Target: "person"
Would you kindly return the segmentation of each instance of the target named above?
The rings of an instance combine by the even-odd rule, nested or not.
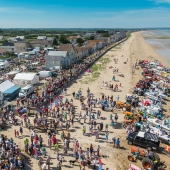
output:
[[[50,168],[50,163],[51,159],[49,155],[48,156],[46,160],[46,164],[48,167],[49,170]]]
[[[97,148],[97,155],[99,158],[100,154],[100,145],[98,145]]]
[[[118,137],[116,140],[116,147],[119,148],[120,148],[120,139]]]
[[[96,157],[93,161],[93,169],[96,169],[96,166],[97,162]]]
[[[61,164],[60,161],[57,165],[57,170],[61,170]]]
[[[113,116],[114,115],[110,114],[110,120],[112,120]]]
[[[117,102],[118,101],[119,101],[120,98],[118,94],[116,97]]]
[[[115,115],[115,122],[117,122],[118,118],[117,112]]]
[[[23,128],[21,126],[20,128],[19,132],[20,131],[22,137],[23,132]]]
[[[40,134],[39,139],[40,147],[42,147],[42,144],[43,140]]]
[[[46,168],[46,163],[43,163],[41,169],[41,170],[45,170]]]
[[[109,133],[107,131],[105,135],[106,142],[108,142],[108,137]]]
[[[114,136],[112,139],[113,143],[113,147],[115,147],[116,138]]]
[[[86,132],[86,130],[84,125],[82,128],[83,136]]]
[[[54,147],[55,147],[55,149],[54,153],[57,152],[58,154],[59,150],[59,144],[57,142]]]
[[[41,151],[43,156],[45,157],[46,153],[46,148],[45,147],[41,147]]]
[[[105,131],[108,131],[108,124],[106,124],[105,127]]]

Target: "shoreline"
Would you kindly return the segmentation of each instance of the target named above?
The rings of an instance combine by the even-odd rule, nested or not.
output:
[[[170,37],[169,39],[170,35],[167,39],[166,37],[165,39],[160,37],[160,38],[155,37],[157,36],[153,37],[155,36],[151,37],[153,36],[147,38],[147,36],[143,35],[143,33],[146,34],[144,33],[148,31],[141,31],[141,34],[145,41],[155,52],[156,53],[161,57],[167,62],[168,62],[170,66],[170,57],[169,55],[170,51],[169,53],[170,48],[165,46],[169,45],[170,47]]]

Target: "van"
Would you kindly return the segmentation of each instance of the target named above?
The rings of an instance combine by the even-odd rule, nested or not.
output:
[[[50,71],[41,71],[38,73],[40,78],[44,78],[51,77],[52,76],[52,72]]]
[[[20,90],[19,95],[19,97],[27,97],[28,96],[34,92],[34,89],[33,85],[28,85],[24,87]]]
[[[1,71],[3,69],[5,69],[9,67],[9,63],[6,61],[2,61],[1,59],[0,63],[0,67]]]

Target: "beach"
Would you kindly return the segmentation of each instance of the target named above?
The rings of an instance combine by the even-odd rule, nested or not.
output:
[[[169,63],[163,58],[150,46],[146,42],[143,37],[141,32],[135,32],[137,33],[132,33],[130,37],[125,41],[119,45],[113,48],[104,55],[101,60],[96,61],[95,65],[100,64],[106,60],[107,60],[107,63],[103,63],[105,68],[95,71],[100,73],[98,77],[94,79],[93,72],[87,72],[79,76],[79,77],[71,86],[67,88],[67,94],[63,94],[64,96],[63,101],[73,99],[73,103],[76,107],[76,117],[75,119],[76,121],[81,110],[83,116],[86,112],[80,108],[80,101],[73,98],[72,94],[73,92],[77,93],[80,88],[83,96],[86,97],[87,90],[89,87],[90,92],[94,94],[94,98],[101,98],[103,93],[105,97],[113,95],[113,99],[116,100],[117,96],[119,96],[119,101],[125,102],[125,97],[127,93],[131,94],[133,89],[135,85],[142,77],[142,69],[134,69],[132,68],[136,61],[142,60],[146,60],[153,61],[153,59],[159,60],[164,66],[169,66]],[[114,129],[110,126],[108,127],[109,135],[109,139],[107,142],[105,139],[105,131],[102,132],[98,141],[95,141],[95,136],[93,135],[90,136],[82,134],[82,128],[85,124],[87,133],[89,128],[89,123],[83,123],[83,119],[81,119],[81,122],[75,121],[73,126],[70,127],[70,131],[71,139],[70,148],[73,148],[73,138],[77,139],[80,147],[84,150],[90,147],[90,144],[92,144],[96,152],[98,145],[100,145],[100,156],[102,160],[104,170],[107,168],[110,170],[127,170],[130,163],[127,158],[130,153],[130,145],[127,144],[126,137],[127,135],[124,128],[123,129],[118,126]],[[70,169],[79,170],[78,164],[70,165],[69,161],[74,159],[72,156],[73,151],[69,150],[67,155],[64,156],[64,160],[62,164],[62,170],[66,170]],[[7,134],[12,137],[23,151],[24,145],[24,138],[14,138],[14,130],[19,128],[19,126],[13,126],[6,131],[2,131],[2,134]],[[106,124],[110,125],[110,117],[111,112],[107,112],[102,110],[96,106],[93,111],[101,110],[101,116],[104,119],[96,119],[97,124],[103,122],[104,126],[104,130]],[[56,167],[58,161],[56,159],[56,153],[54,153],[54,149],[50,150],[47,146],[47,153],[52,159],[52,163],[51,167]],[[26,169],[38,169],[38,165],[37,161],[33,158],[30,159],[28,155],[29,165]],[[120,123],[124,121],[124,115],[122,110],[114,109],[113,114],[113,118],[117,112],[118,116],[118,122]],[[117,85],[119,90],[116,92],[111,91],[108,87],[104,87],[104,83],[102,82],[106,82],[109,84]],[[112,139],[113,137],[120,138],[120,149],[113,147]],[[43,137],[44,141],[43,143],[47,145],[47,136],[43,133],[36,131]],[[25,137],[30,136],[30,132],[27,128],[23,128],[24,133]],[[161,155],[161,159],[168,163],[168,157]],[[55,136],[60,140],[60,132]],[[136,164],[142,167],[140,160]],[[111,80],[114,75],[115,77],[115,81]],[[113,69],[118,70],[113,73]],[[166,108],[169,109],[167,104]],[[123,74],[123,77],[119,76]],[[87,102],[85,99],[85,105]]]

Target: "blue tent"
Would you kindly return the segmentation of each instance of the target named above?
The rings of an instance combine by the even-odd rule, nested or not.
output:
[[[4,98],[4,99],[8,99],[10,101],[16,98],[19,94],[20,89],[22,89],[18,86],[14,86],[10,88],[3,92]]]

